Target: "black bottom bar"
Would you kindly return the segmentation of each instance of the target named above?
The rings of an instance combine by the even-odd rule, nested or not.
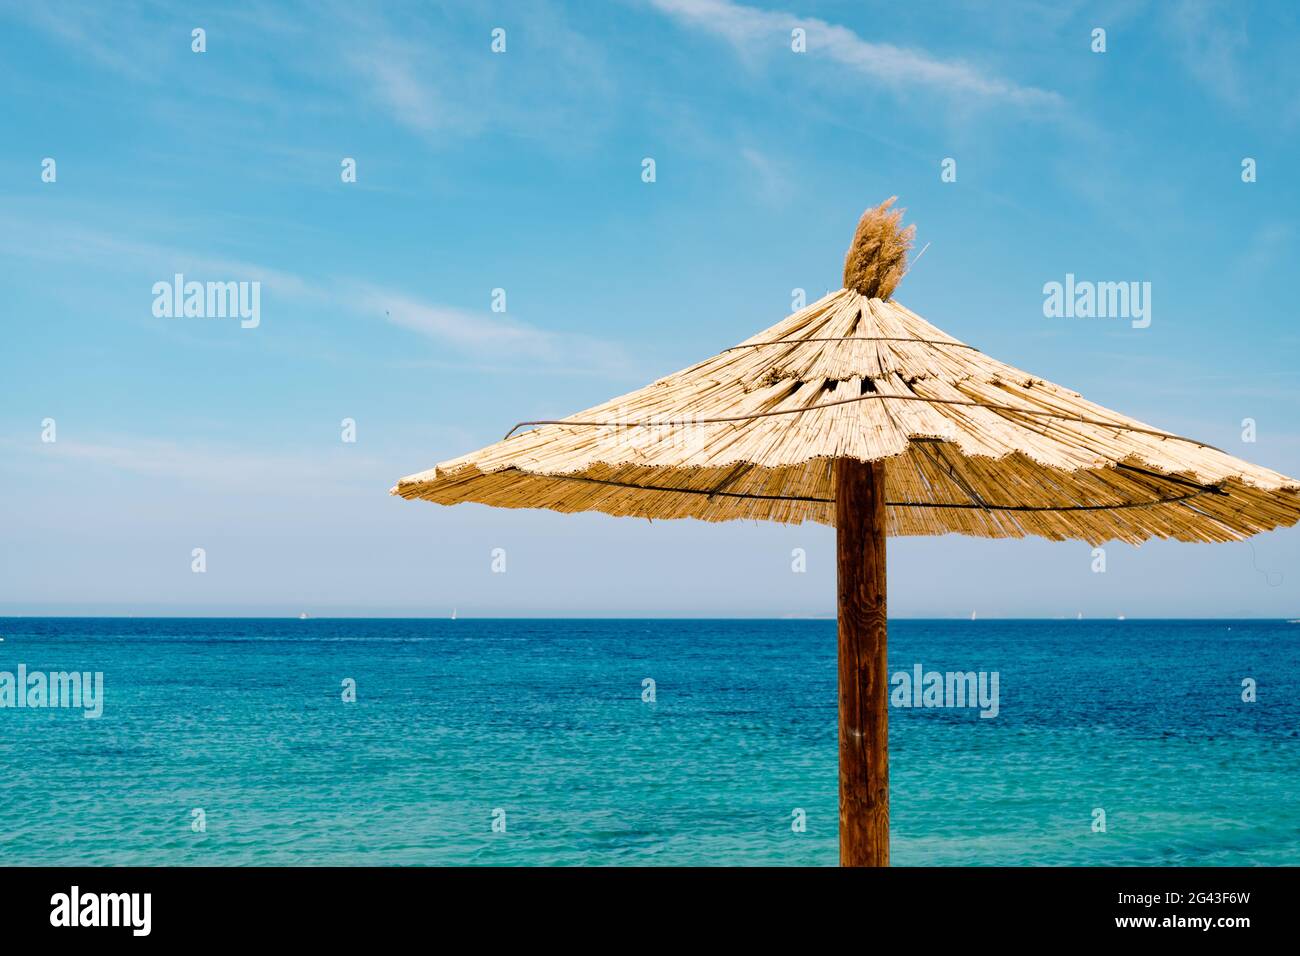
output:
[[[813,937],[843,932],[849,920],[871,937],[926,943],[951,939],[977,945],[1023,939],[1096,937],[1181,940],[1193,936],[1229,944],[1259,930],[1276,934],[1295,927],[1294,897],[1300,871],[1285,868],[945,869],[836,870],[790,869],[529,869],[16,868],[0,870],[0,932],[7,943],[36,936],[52,941],[74,935],[80,943],[138,937],[174,942],[376,941],[404,939],[490,941],[517,934],[611,942],[625,934],[650,945],[668,945],[664,932],[687,923],[724,930],[730,938],[792,932]]]

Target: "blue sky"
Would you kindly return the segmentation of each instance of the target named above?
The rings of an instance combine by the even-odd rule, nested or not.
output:
[[[895,297],[956,337],[1101,403],[1289,474],[1300,474],[1300,335],[1294,326],[1300,115],[1300,15],[1291,3],[733,3],[720,0],[631,0],[607,4],[1,4],[0,229],[4,335],[0,359],[0,612],[492,615],[820,615],[834,612],[833,532],[821,527],[645,521],[407,503],[386,494],[395,479],[498,439],[516,420],[567,415],[713,354],[788,315],[795,287],[814,299],[839,286],[845,248],[861,210],[897,193],[927,250]],[[1300,531],[1291,529],[1228,545],[1109,545],[1106,574],[1094,574],[1087,544],[940,538],[891,541],[891,613],[902,616],[1300,616]],[[180,271],[193,280],[262,282],[260,326],[220,319],[155,318],[151,287]],[[1043,317],[1043,283],[1078,278],[1152,283],[1152,323]],[[492,574],[490,552],[506,548],[508,573]],[[794,547],[808,551],[807,574],[789,570]],[[206,549],[208,572],[191,573],[192,548]],[[357,160],[357,183],[341,182],[342,158]],[[357,442],[340,441],[342,419],[357,421]],[[807,53],[791,51],[792,29],[806,30]],[[207,52],[191,52],[193,28],[206,30]],[[943,159],[956,159],[957,181],[941,182]],[[506,313],[490,310],[494,288],[506,289]],[[1244,157],[1256,160],[1257,182],[1241,181]],[[1245,417],[1257,421],[1257,442],[1241,441]],[[643,158],[655,159],[656,182],[642,182]],[[1091,51],[1096,27],[1106,29],[1106,53]],[[506,30],[506,52],[490,50],[496,27]],[[55,419],[57,441],[41,441],[44,419]],[[45,157],[56,160],[56,181],[41,181]]]

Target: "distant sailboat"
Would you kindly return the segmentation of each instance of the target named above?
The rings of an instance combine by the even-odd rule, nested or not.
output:
[[[457,609],[453,607],[453,611],[450,619],[454,621],[457,619]]]
[[[307,612],[304,611],[299,614],[299,620],[308,620],[309,616]]]
[[[1077,614],[1076,619],[1078,620],[1082,620],[1083,616],[1081,611],[1080,610]]]
[[[1123,621],[1127,619],[1126,618],[1125,615],[1121,614],[1117,617],[1119,621]]]
[[[975,621],[977,618],[977,614],[975,610],[972,610],[970,617],[970,621]]]

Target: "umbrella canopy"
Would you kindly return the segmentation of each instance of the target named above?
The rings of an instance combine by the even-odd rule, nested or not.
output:
[[[941,331],[889,297],[905,269],[913,229],[901,229],[892,199],[863,215],[846,259],[844,288],[714,357],[643,388],[562,420],[522,422],[501,442],[400,480],[392,492],[405,498],[657,518],[750,519],[821,522],[837,528],[840,856],[843,865],[889,864],[888,699],[885,560],[887,536],[956,533],[990,537],[1038,535],[1049,539],[1231,541],[1300,520],[1300,482],[1086,401],[1077,393],[997,361]]]
[[[712,358],[563,420],[520,423],[532,429],[400,480],[393,493],[409,499],[657,518],[746,519],[835,524],[834,460],[888,461],[885,483],[888,535],[967,534],[981,536],[1140,542],[1149,538],[1228,542],[1300,520],[1300,482],[1087,401],[1080,394],[994,359],[945,333],[888,297],[895,277],[851,274],[864,252],[863,233],[886,231],[898,221],[888,202],[865,216],[846,268],[846,286]],[[910,232],[891,234],[905,243]]]

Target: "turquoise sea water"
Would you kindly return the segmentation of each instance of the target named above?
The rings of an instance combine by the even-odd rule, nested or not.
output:
[[[103,671],[104,716],[88,721],[76,710],[0,708],[0,864],[478,864],[833,865],[837,857],[835,626],[831,621],[722,621],[0,619],[0,669]],[[892,854],[895,864],[1300,864],[1300,625],[1262,621],[907,621],[891,621],[890,670],[998,671],[999,716],[982,720],[975,709],[891,709]],[[1242,679],[1258,682],[1258,702],[1242,702]],[[356,680],[356,703],[341,700],[345,678]],[[655,680],[656,702],[642,702],[643,679]],[[506,832],[492,832],[493,810],[505,810]],[[796,807],[806,813],[806,833],[791,830]],[[1095,807],[1106,813],[1106,832],[1092,832]],[[191,830],[196,807],[206,814],[206,833]]]

